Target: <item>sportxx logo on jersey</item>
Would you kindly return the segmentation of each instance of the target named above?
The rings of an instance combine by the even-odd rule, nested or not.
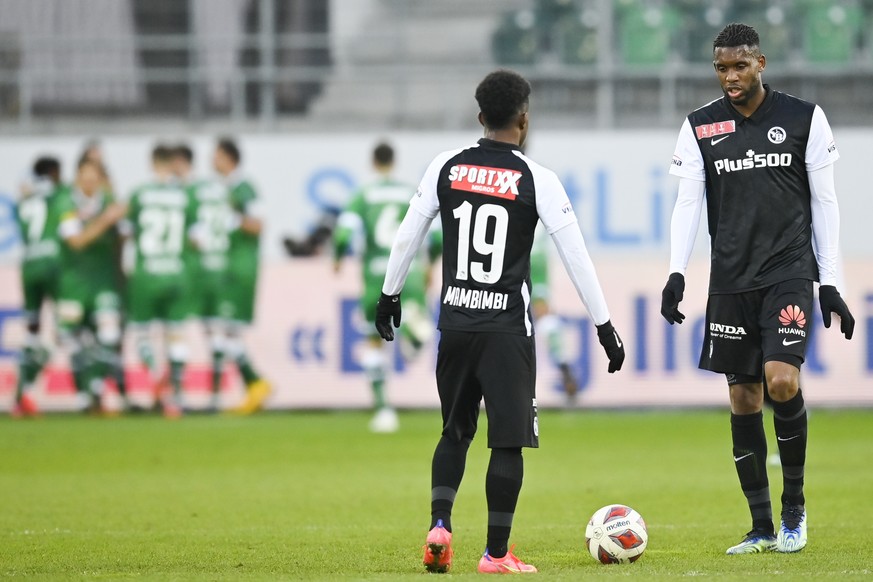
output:
[[[732,120],[725,121],[695,126],[695,132],[698,140],[700,140],[726,134],[734,133],[736,130],[735,120]]]
[[[451,188],[498,197],[504,199],[513,200],[519,195],[518,184],[522,174],[517,171],[498,168],[462,164],[453,166],[449,172],[449,179],[451,183]]]
[[[805,314],[798,305],[789,305],[782,309],[779,315],[779,322],[783,327],[778,328],[778,334],[795,335],[805,339],[807,333],[803,329],[806,323]],[[802,340],[789,341],[786,337],[782,343],[787,346],[794,343],[798,343]]]
[[[714,161],[714,166],[717,174],[724,172],[735,172],[749,169],[767,167],[789,167],[794,159],[792,153],[778,153],[756,154],[754,150],[749,149],[746,153],[746,157],[741,159],[731,160],[726,158]]]

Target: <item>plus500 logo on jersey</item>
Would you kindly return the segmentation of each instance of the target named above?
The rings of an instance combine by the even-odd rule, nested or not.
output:
[[[772,167],[787,167],[791,165],[793,158],[792,153],[779,153],[757,154],[752,150],[746,151],[746,157],[738,160],[721,159],[714,162],[714,166],[717,174],[741,171],[755,168]]]
[[[519,195],[518,188],[518,183],[522,175],[520,172],[505,169],[462,164],[453,166],[449,172],[449,179],[451,183],[451,188],[513,200]]]

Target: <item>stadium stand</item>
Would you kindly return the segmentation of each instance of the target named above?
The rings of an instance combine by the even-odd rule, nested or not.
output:
[[[833,124],[873,124],[873,0],[506,0],[496,3],[489,0],[85,0],[0,0],[0,121],[12,131],[27,132],[50,123],[54,131],[76,125],[111,132],[116,120],[169,123],[232,123],[238,128],[270,129],[278,123],[311,128],[466,128],[475,108],[467,89],[486,71],[500,65],[518,69],[529,78],[543,107],[542,126],[573,127],[674,126],[691,107],[712,97],[711,45],[713,36],[730,20],[752,23],[766,40],[764,51],[772,64],[767,79],[787,90],[796,90],[825,107]]]

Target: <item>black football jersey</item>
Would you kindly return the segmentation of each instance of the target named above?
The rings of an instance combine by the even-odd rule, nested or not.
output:
[[[530,283],[530,254],[537,222],[541,220],[549,234],[577,221],[566,192],[555,174],[526,157],[516,145],[482,138],[473,147],[442,153],[431,163],[410,205],[430,219],[440,213],[443,232],[443,281],[438,328],[446,330],[500,332],[524,335],[532,335]]]
[[[682,177],[704,181],[711,250],[710,293],[734,293],[763,288],[788,279],[818,280],[818,270],[812,242],[810,191],[807,173],[833,163],[839,157],[828,122],[820,107],[787,94],[772,90],[765,84],[766,96],[759,108],[748,119],[738,113],[724,96],[692,112],[683,123],[669,173]]]

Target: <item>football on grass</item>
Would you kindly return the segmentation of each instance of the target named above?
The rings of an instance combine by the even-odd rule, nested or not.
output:
[[[613,504],[602,507],[593,514],[586,528],[586,545],[592,557],[602,563],[607,564],[633,562],[640,558],[647,546],[648,537],[646,525],[641,515],[635,510],[627,506],[619,504]]]

